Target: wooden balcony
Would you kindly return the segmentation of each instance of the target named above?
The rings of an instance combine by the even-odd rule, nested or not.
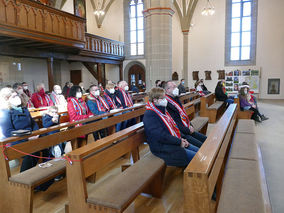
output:
[[[0,41],[1,45],[16,45],[20,44],[20,46],[30,48],[30,47],[39,48],[50,48],[53,50],[57,48],[64,50],[72,49],[78,51],[85,47],[85,27],[86,21],[82,18],[73,15],[53,8],[46,6],[34,1],[26,0],[0,0]]]
[[[92,34],[86,33],[85,34],[85,46],[84,50],[81,51],[80,55],[85,56],[93,56],[101,58],[105,58],[117,60],[123,60],[124,58],[124,43],[122,42],[117,41],[98,36]]]

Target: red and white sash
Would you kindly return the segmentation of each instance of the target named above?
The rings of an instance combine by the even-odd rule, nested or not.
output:
[[[90,99],[96,101],[97,106],[99,111],[104,112],[109,111],[110,109],[110,108],[104,99],[100,96],[99,95],[97,99],[94,95],[91,94],[90,96],[94,99]]]
[[[47,106],[50,106],[50,102],[51,100],[49,96],[45,94],[45,99],[47,103]],[[37,92],[37,97],[38,99],[41,103],[41,105],[44,105],[43,100],[41,96],[41,94],[40,96]]]
[[[176,124],[170,115],[166,110],[164,115],[153,103],[149,102],[146,105],[146,110],[151,110],[155,112],[161,119],[167,127],[171,135],[176,137],[181,138],[181,134]]]
[[[127,107],[132,107],[133,105],[132,99],[130,95],[129,94],[125,92],[126,91],[120,88],[120,90],[122,93],[124,100],[125,103]]]
[[[77,115],[84,115],[88,114],[88,109],[85,104],[83,100],[81,98],[81,103],[75,98],[71,98],[72,103]]]
[[[56,105],[60,105],[60,102],[58,98],[56,93],[55,93],[53,90],[51,94],[54,98],[56,103]]]
[[[166,96],[166,100],[167,98],[168,102],[172,104],[179,112],[182,122],[184,125],[185,126],[189,128],[190,124],[190,121],[185,111],[183,106],[181,106],[169,96],[167,94]]]
[[[110,96],[105,92],[104,95],[106,100],[109,104],[112,110],[113,109],[117,109],[117,106],[116,105]]]

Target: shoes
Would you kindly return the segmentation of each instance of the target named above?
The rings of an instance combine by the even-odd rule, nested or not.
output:
[[[270,119],[264,115],[261,115],[261,120],[264,121]]]
[[[54,178],[55,183],[56,182],[60,181],[64,178],[63,175],[60,175]]]
[[[258,116],[256,116],[255,120],[257,123],[261,123],[262,121],[260,117]]]

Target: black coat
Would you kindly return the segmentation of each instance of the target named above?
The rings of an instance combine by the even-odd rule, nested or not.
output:
[[[163,159],[167,165],[172,166],[178,166],[182,167],[187,166],[190,161],[187,157],[186,152],[181,146],[181,139],[171,135],[165,124],[157,114],[151,110],[146,110],[143,120],[147,141],[150,147],[151,152],[158,157]],[[165,113],[165,107],[157,106],[158,109]]]
[[[177,125],[182,134],[189,135],[190,133],[190,129],[183,124],[181,119],[179,111],[170,103],[168,102],[167,106],[167,110],[170,114],[173,119]],[[182,103],[180,101],[178,96],[176,97],[170,97],[174,100],[182,107]]]
[[[225,94],[222,87],[218,86],[215,88],[215,92],[216,100],[220,101],[224,101],[228,99],[227,95]]]

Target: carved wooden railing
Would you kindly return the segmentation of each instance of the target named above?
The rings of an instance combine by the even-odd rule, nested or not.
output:
[[[92,34],[86,33],[85,36],[86,40],[84,52],[87,53],[87,52],[92,53],[92,52],[95,53],[99,54],[110,55],[119,57],[123,57],[124,55],[124,43],[122,42],[117,41],[94,35]]]
[[[41,42],[74,47],[76,48],[83,49],[85,44],[85,26],[86,22],[85,19],[81,18],[65,12],[46,6],[34,1],[26,0],[0,0],[0,34],[6,36],[34,40]]]

